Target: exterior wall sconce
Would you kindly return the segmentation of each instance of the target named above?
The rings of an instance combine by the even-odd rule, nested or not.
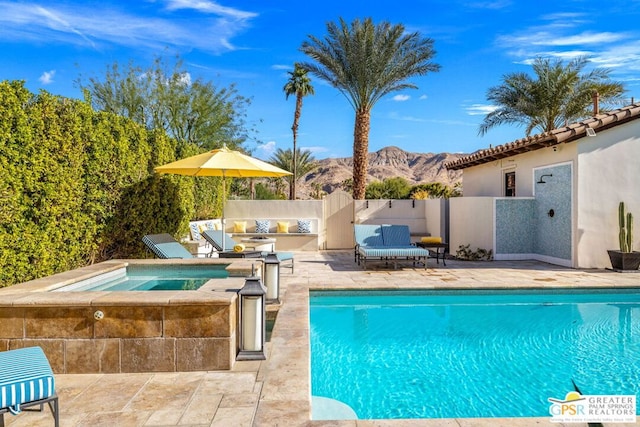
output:
[[[239,351],[235,360],[266,360],[264,349],[265,349],[266,324],[266,311],[265,300],[266,290],[258,277],[253,276],[246,279],[243,287],[238,291],[239,319],[239,326],[238,330],[239,340]]]
[[[264,259],[263,263],[264,273],[264,281],[266,288],[266,304],[280,304],[279,296],[280,274],[280,262],[275,253],[269,253]]]
[[[368,209],[369,207],[369,200],[366,200],[365,203],[365,208]]]
[[[547,177],[551,177],[554,175],[550,174],[542,174],[539,179],[536,183],[539,184],[543,184],[547,182],[542,178]]]
[[[392,206],[392,200],[389,200],[388,205],[389,203],[389,208],[393,207]]]
[[[415,199],[412,199],[412,208],[415,208]]]

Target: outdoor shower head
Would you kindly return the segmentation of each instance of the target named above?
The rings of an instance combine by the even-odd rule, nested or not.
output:
[[[551,177],[554,175],[550,174],[542,174],[539,179],[536,183],[539,184],[543,184],[547,182],[542,179],[545,177]]]

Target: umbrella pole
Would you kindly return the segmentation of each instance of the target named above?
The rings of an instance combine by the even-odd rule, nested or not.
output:
[[[222,217],[221,221],[222,225],[222,250],[224,253],[225,249],[226,234],[225,217],[225,210],[226,188],[226,177],[223,169],[223,182],[222,213]]]

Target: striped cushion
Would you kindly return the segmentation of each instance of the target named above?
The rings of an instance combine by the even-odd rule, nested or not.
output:
[[[40,347],[30,347],[26,348],[0,352],[0,408],[8,408],[11,413],[15,414],[19,413],[21,404],[51,397],[55,392],[55,383],[53,373],[46,357]]]
[[[177,242],[172,242],[170,243],[165,243],[157,244],[156,247],[157,251],[161,254],[160,258],[171,259],[184,259],[193,258],[193,255],[183,246]]]
[[[406,225],[382,225],[382,236],[385,246],[411,246],[411,239],[409,227]]]
[[[192,240],[199,240],[202,238],[201,235],[199,227],[200,226],[196,223],[190,223],[189,228],[190,226],[190,231]]]
[[[386,247],[360,247],[359,250],[360,255],[366,258],[374,257],[375,258],[379,257],[381,258],[388,257],[392,258],[399,257],[427,257],[429,254],[428,250],[416,247],[402,247],[392,248],[384,246]]]
[[[383,242],[381,229],[381,225],[363,224],[354,224],[354,230],[355,242],[361,246],[383,246]]]

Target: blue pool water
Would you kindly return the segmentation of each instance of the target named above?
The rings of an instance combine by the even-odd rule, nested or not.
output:
[[[458,291],[311,292],[310,302],[311,356],[312,394],[341,401],[352,407],[360,419],[483,417],[550,417],[548,397],[561,398],[574,389],[573,380],[583,394],[636,395],[640,401],[640,290]]]
[[[225,264],[207,265],[169,265],[165,266],[151,265],[133,265],[71,284],[57,290],[58,291],[149,291],[172,290],[196,290],[209,280],[228,277]]]

